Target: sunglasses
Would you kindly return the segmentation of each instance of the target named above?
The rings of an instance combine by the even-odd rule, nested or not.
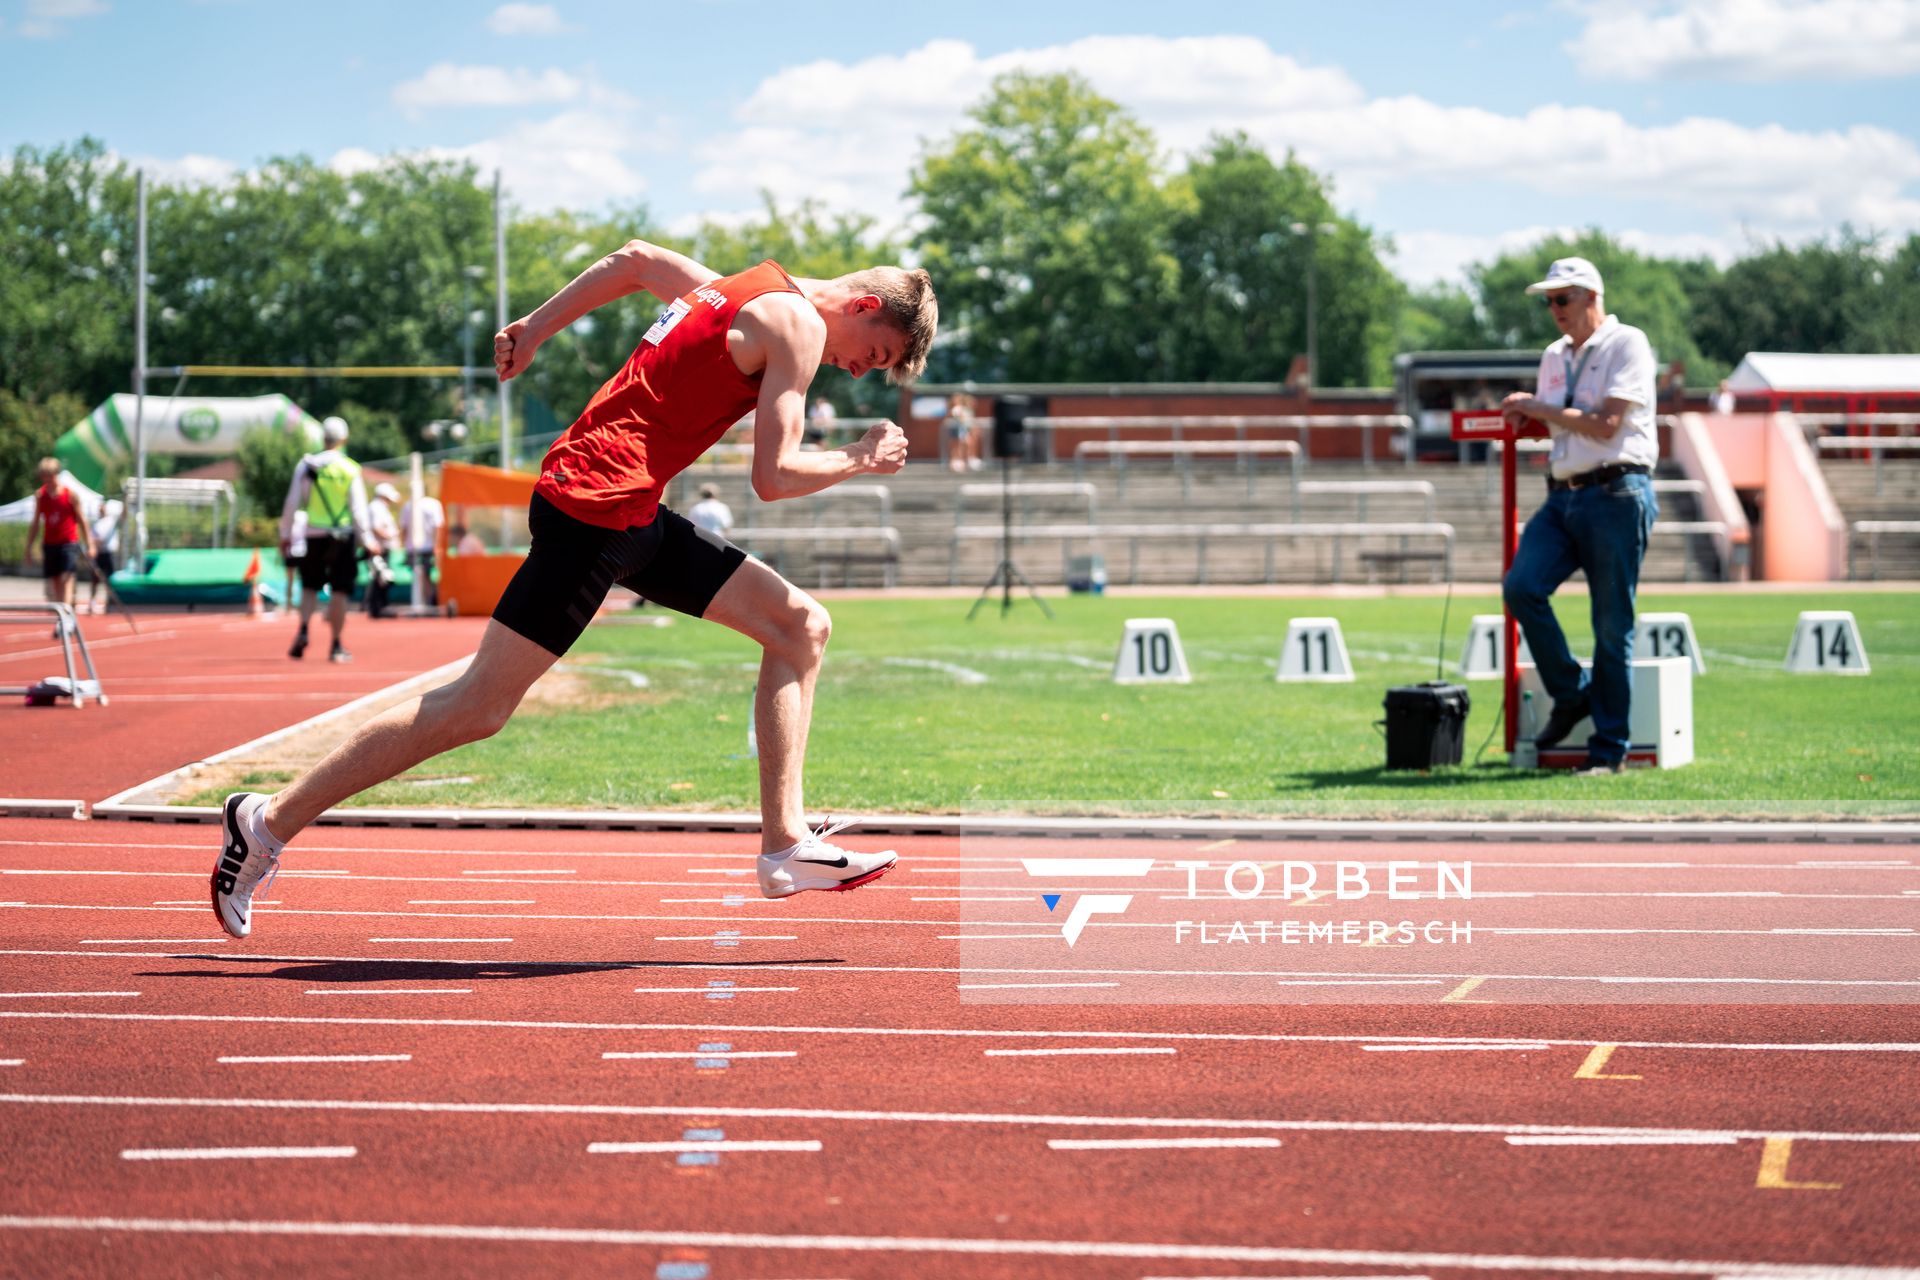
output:
[[[1567,293],[1543,296],[1543,301],[1549,308],[1562,308],[1571,305],[1574,300],[1574,295]]]

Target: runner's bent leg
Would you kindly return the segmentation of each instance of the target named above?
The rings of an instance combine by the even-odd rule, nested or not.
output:
[[[457,746],[493,735],[509,719],[525,692],[559,657],[497,622],[490,622],[474,659],[462,675],[449,684],[389,709],[364,725],[298,780],[271,798],[265,815],[268,831],[281,842],[290,840],[332,805],[396,775],[422,761]]]
[[[748,559],[731,575],[702,616],[749,637],[762,646],[763,655],[755,698],[755,722],[759,753],[764,852],[776,852],[798,843],[807,833],[803,796],[804,758],[811,717],[814,690],[831,629],[829,614],[819,603],[758,560]]]

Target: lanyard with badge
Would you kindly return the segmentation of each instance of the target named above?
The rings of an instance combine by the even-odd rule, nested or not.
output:
[[[1587,362],[1594,349],[1591,337],[1583,349],[1577,362],[1572,359],[1570,352],[1563,352],[1563,364],[1566,370],[1566,381],[1563,408],[1573,408],[1575,388]]]

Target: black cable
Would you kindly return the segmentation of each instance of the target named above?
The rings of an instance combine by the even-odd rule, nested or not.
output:
[[[1436,682],[1441,682],[1444,678],[1445,637],[1450,613],[1451,598],[1454,585],[1454,575],[1450,564],[1449,573],[1440,629],[1438,651],[1436,655]]]

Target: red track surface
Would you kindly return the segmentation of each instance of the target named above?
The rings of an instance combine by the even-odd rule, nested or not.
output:
[[[1738,1275],[1753,1265],[1920,1267],[1920,1020],[1911,1004],[1449,1004],[1452,980],[1376,1005],[978,1003],[958,984],[1007,976],[961,970],[962,934],[993,918],[1051,927],[1012,858],[1078,852],[1059,842],[913,840],[895,873],[859,892],[762,902],[749,882],[750,838],[610,833],[316,829],[293,849],[248,942],[223,941],[204,902],[213,828],[18,820],[0,821],[0,1061],[0,1124],[0,1270],[13,1274],[552,1273],[664,1277]],[[1580,936],[1530,952],[1511,934],[1466,947],[1257,955],[1250,968],[1470,973],[1584,963],[1590,972],[1872,974],[1916,980],[1912,924],[1920,873],[1912,848],[1483,845],[1400,855],[1522,864],[1476,874],[1476,887],[1551,895],[1472,904],[1492,927],[1727,930]],[[123,1151],[236,1147],[353,1148],[347,1158],[150,1160]],[[1058,1149],[1049,1140],[1277,1139],[1280,1145],[1172,1149]],[[819,1145],[817,1149],[594,1153],[590,1144],[712,1141]],[[1231,857],[1384,858],[1382,846],[1242,846]],[[975,907],[951,901],[959,866],[982,868],[1014,901]],[[1020,941],[1020,969],[1068,971],[1059,939]],[[223,1064],[223,1056],[407,1055],[400,1061]],[[1556,988],[1495,980],[1471,998],[1557,1000]],[[1100,920],[1072,954],[1080,966],[1133,922]],[[1165,1048],[1152,1055],[1005,1056],[990,1050]],[[1770,932],[1850,924],[1896,931],[1865,939]],[[1533,1041],[1539,1048],[1474,1051],[1462,1043]],[[1574,1129],[1587,1145],[1522,1145]],[[1170,862],[1195,849],[1133,844]]]
[[[318,642],[300,663],[286,657],[294,627],[290,618],[254,619],[231,613],[141,613],[137,635],[119,614],[80,619],[109,706],[24,708],[17,700],[0,706],[0,796],[98,801],[141,782],[471,653],[477,646],[484,619],[349,619],[345,638],[357,661],[338,665],[327,661],[324,622],[314,621]],[[58,644],[39,626],[0,626],[0,685],[23,685],[65,671]]]

